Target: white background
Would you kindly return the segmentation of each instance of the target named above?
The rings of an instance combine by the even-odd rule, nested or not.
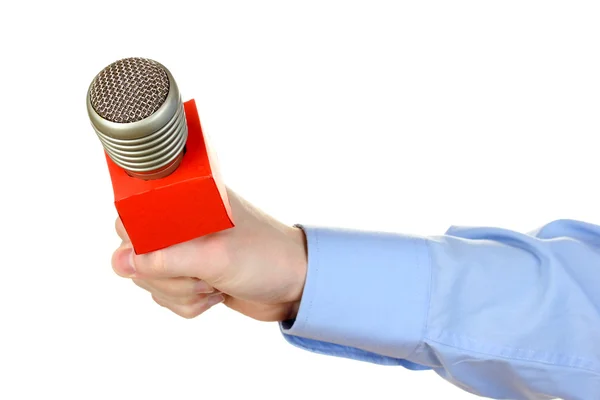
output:
[[[600,13],[594,2],[514,1],[335,2],[123,1],[92,2],[37,1],[4,3],[0,6],[1,154],[0,399],[191,399],[259,397],[265,399],[352,398],[394,399],[473,398],[430,372],[416,372],[312,354],[287,345],[275,324],[258,323],[220,306],[193,320],[185,320],[154,304],[145,292],[111,272],[110,255],[120,242],[112,229],[116,213],[101,147],[89,124],[84,104],[87,88],[95,74],[110,62],[129,56],[151,57],[171,69],[186,99],[196,98],[202,123],[218,154],[226,183],[252,202],[283,221],[420,234],[442,234],[451,225],[486,225],[528,231],[559,217],[599,223],[597,186],[600,95]]]

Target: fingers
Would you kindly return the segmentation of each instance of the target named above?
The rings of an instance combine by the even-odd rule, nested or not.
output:
[[[135,255],[128,235],[120,218],[115,220],[115,230],[123,242],[119,248],[113,253],[111,262],[114,270],[119,276],[131,278],[136,285],[150,292],[155,302],[160,305],[185,318],[193,318],[201,314],[215,305],[224,301],[224,295],[202,280],[195,278],[198,273],[197,268],[199,260],[207,261],[207,252],[201,251],[198,241],[184,243],[161,250],[141,255]]]
[[[149,279],[145,280],[139,279],[133,279],[134,283],[140,287],[146,289],[152,293],[156,293],[169,298],[176,298],[191,297],[202,294],[208,294],[213,293],[215,289],[203,281],[192,278],[185,278],[154,279]]]
[[[177,304],[166,299],[153,294],[152,297],[156,303],[170,310],[181,317],[189,319],[195,318],[215,305],[224,301],[224,298],[222,294],[218,293],[202,298],[191,304]]]
[[[124,242],[130,242],[130,239],[120,218],[118,216],[115,222],[115,229],[117,233],[117,234],[121,239]]]
[[[156,279],[152,280],[136,279],[132,279],[135,284],[151,293],[155,302],[160,305],[169,309],[175,313],[185,318],[193,318],[199,315],[213,306],[223,301],[223,295],[215,290],[207,284],[197,279],[189,278],[170,278],[168,279]]]

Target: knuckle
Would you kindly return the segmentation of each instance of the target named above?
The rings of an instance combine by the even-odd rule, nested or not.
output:
[[[152,295],[152,298],[155,303],[162,307],[166,307],[166,305],[158,298],[154,295]]]
[[[195,317],[199,315],[199,312],[193,308],[191,307],[189,307],[185,306],[187,307],[182,307],[178,314],[184,318],[189,319],[195,318]]]

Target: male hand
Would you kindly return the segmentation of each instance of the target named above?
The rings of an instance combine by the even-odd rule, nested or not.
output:
[[[300,302],[305,280],[307,265],[305,237],[301,229],[284,225],[254,207],[228,188],[228,195],[235,227],[224,231],[208,235],[158,251],[137,256],[132,250],[130,241],[120,219],[116,220],[116,230],[123,242],[113,255],[112,264],[114,271],[120,276],[132,279],[135,284],[151,293],[155,302],[186,318],[194,318],[222,301],[226,306],[252,318],[263,321],[281,321],[295,317]]]

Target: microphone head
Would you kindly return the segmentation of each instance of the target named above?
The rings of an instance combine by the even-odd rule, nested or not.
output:
[[[97,74],[89,86],[87,97],[87,108],[91,123],[107,154],[113,162],[125,170],[129,175],[143,179],[157,179],[169,175],[177,168],[183,156],[183,152],[187,138],[187,127],[183,105],[178,87],[171,73],[161,63],[145,58],[134,57],[119,60],[109,65]]]

